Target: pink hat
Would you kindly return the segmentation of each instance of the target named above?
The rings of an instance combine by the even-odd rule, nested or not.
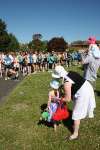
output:
[[[89,37],[87,42],[89,43],[87,44],[95,44],[96,42],[96,38],[94,37]]]

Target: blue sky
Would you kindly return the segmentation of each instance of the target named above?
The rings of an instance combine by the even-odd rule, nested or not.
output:
[[[13,33],[17,38],[19,41],[24,43],[28,42],[32,40],[32,35],[36,33],[41,33],[43,36],[43,40],[49,40],[53,37],[59,37],[63,36],[66,41],[71,42],[77,40],[86,40],[90,35],[94,36],[98,39],[100,40],[100,0],[49,0],[1,0],[0,3],[0,18],[4,21],[5,21],[7,25],[7,29],[9,33]]]

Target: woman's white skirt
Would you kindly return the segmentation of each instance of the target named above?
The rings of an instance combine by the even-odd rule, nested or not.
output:
[[[75,95],[74,102],[74,106],[72,115],[72,119],[75,120],[84,119],[86,117],[92,118],[94,117],[93,113],[94,109],[96,106],[95,98],[94,93],[94,91],[92,85],[87,81],[85,81],[85,82],[82,86],[77,92]]]

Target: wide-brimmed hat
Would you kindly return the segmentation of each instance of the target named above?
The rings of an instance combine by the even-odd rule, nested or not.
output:
[[[63,78],[68,74],[66,70],[61,66],[59,65],[60,66],[56,66],[54,72],[53,70],[52,77],[55,78],[59,78],[63,77]]]
[[[58,89],[60,85],[60,83],[58,81],[54,80],[53,79],[50,83],[50,86],[54,89]]]
[[[96,42],[96,38],[94,37],[89,37],[87,41],[88,44],[95,44]]]

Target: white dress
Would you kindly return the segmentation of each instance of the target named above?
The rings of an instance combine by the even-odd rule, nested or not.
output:
[[[95,98],[93,89],[91,84],[87,81],[85,81],[85,82],[80,89],[76,92],[74,100],[74,106],[72,115],[72,119],[75,120],[83,119],[87,117],[92,118],[94,117],[93,113],[94,109],[96,106]]]

